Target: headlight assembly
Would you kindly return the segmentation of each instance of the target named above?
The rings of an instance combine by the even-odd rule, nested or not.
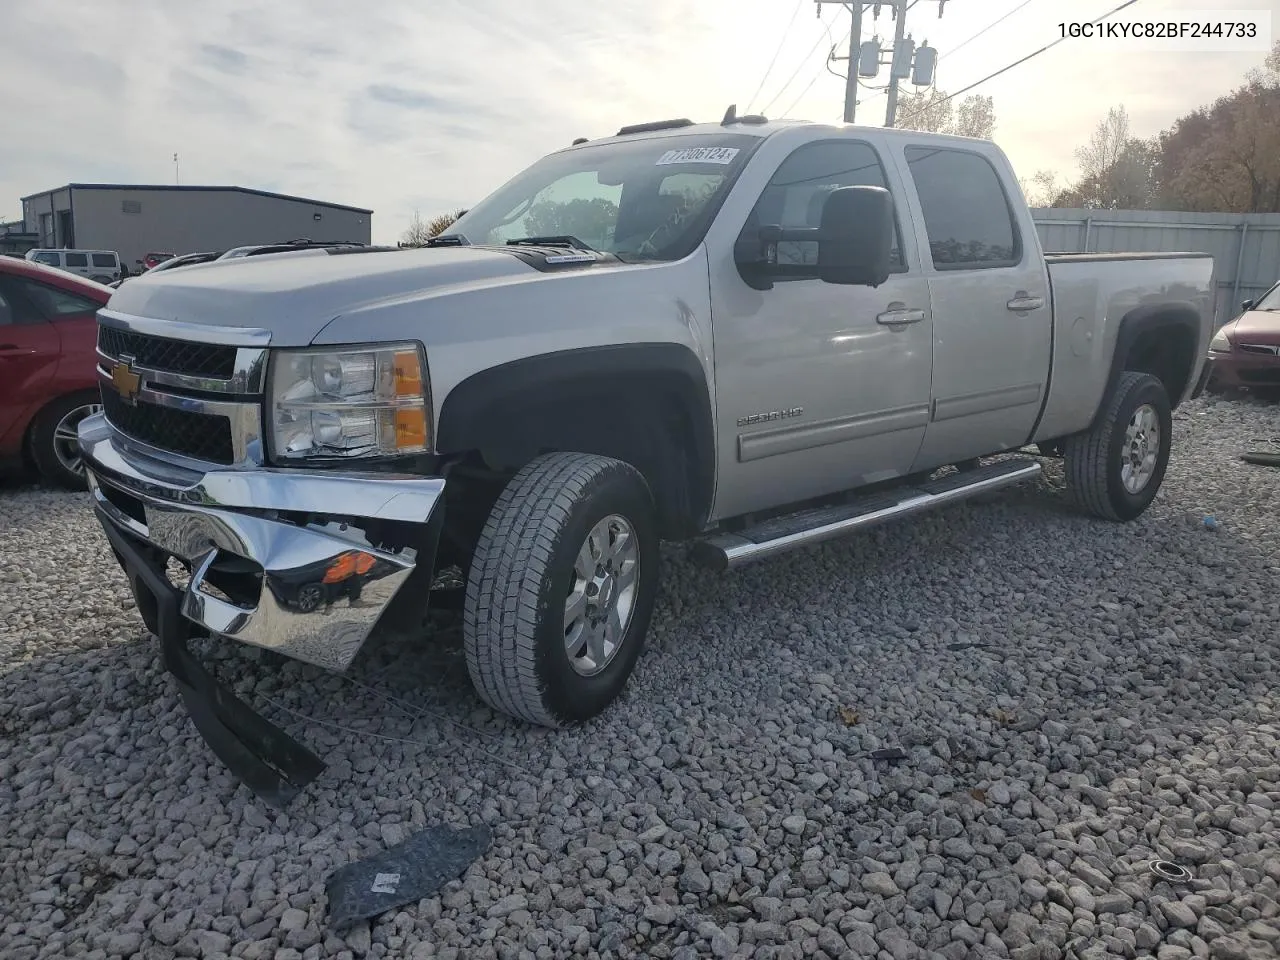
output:
[[[276,460],[387,457],[428,451],[430,441],[428,395],[423,357],[417,344],[398,344],[364,350],[280,350],[273,355],[269,399],[271,453]]]
[[[1212,338],[1209,345],[1209,350],[1213,352],[1223,353],[1227,353],[1231,351],[1231,344],[1226,334],[1225,329],[1220,329]]]

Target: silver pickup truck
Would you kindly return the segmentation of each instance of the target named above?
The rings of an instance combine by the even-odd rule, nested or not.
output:
[[[322,768],[318,760],[210,678],[186,646],[191,635],[220,635],[342,672],[374,631],[419,630],[449,571],[461,577],[465,656],[478,694],[494,708],[535,724],[558,726],[590,719],[619,696],[641,653],[659,585],[659,540],[690,542],[695,560],[723,569],[1028,480],[1046,457],[1064,457],[1069,497],[1087,514],[1113,521],[1135,520],[1157,495],[1170,454],[1171,409],[1199,392],[1212,323],[1213,259],[1201,254],[1045,255],[1008,160],[993,143],[903,131],[738,118],[731,109],[721,123],[646,123],[547,155],[492,193],[423,250],[338,247],[188,267],[130,281],[100,313],[98,349],[104,411],[79,427],[93,505],[197,726],[216,752],[258,793],[282,803]]]

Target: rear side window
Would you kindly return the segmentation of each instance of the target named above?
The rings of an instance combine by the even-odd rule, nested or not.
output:
[[[24,296],[22,285],[25,281],[19,281],[15,278],[0,277],[0,327],[11,325],[38,324],[43,322],[44,318],[37,310],[28,297]]]
[[[909,146],[904,153],[921,203],[933,264],[939,270],[974,269],[1017,265],[1021,259],[1021,242],[1010,205],[996,170],[985,157],[969,151]]]
[[[110,254],[96,254],[91,254],[93,266],[97,267],[114,268],[116,265],[116,259],[114,255]]]
[[[67,267],[88,267],[88,256],[83,253],[73,253],[69,252],[65,254]]]
[[[16,281],[21,287],[22,292],[46,317],[53,319],[77,315],[93,314],[99,309],[99,304],[89,299],[80,297],[58,288],[34,281],[20,279]]]
[[[877,152],[868,143],[851,140],[833,140],[807,144],[798,148],[784,160],[763,192],[747,222],[746,230],[754,230],[763,225],[774,224],[787,228],[819,227],[826,196],[835,189],[848,186],[874,186],[889,189]],[[778,263],[817,264],[817,242],[784,241],[778,244]],[[901,252],[900,231],[896,230],[891,260],[894,272],[905,270]]]

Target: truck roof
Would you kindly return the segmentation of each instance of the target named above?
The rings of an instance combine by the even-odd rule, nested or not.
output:
[[[678,137],[697,137],[730,132],[740,135],[764,138],[802,126],[841,132],[862,131],[893,137],[905,137],[962,143],[985,143],[990,141],[947,134],[929,133],[913,130],[835,123],[818,123],[801,119],[770,119],[760,116],[736,117],[732,107],[723,122],[694,123],[684,118],[638,124],[622,128],[616,134],[591,140],[581,138],[561,151],[575,149],[581,146],[632,140]]]

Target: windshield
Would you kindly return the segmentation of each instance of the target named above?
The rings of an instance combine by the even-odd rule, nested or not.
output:
[[[570,238],[594,250],[615,254],[625,260],[675,260],[687,255],[699,244],[723,199],[760,139],[747,135],[713,134],[616,142],[562,152],[539,160],[466,213],[445,234],[472,244],[497,245],[530,238]]]
[[[1276,284],[1253,305],[1252,309],[1260,311],[1280,311],[1280,284]]]

